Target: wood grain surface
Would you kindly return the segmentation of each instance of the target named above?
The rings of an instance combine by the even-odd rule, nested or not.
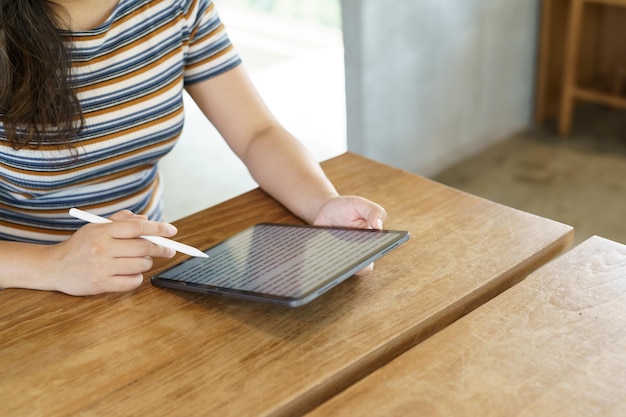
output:
[[[626,416],[626,268],[626,246],[598,237],[592,237],[559,258],[544,266],[520,283],[454,323],[318,408],[310,416],[492,416]]]
[[[179,255],[173,260],[158,262],[138,291],[81,298],[52,293],[21,290],[0,290],[0,412],[3,416],[136,415],[200,416],[298,415],[310,410],[515,283],[572,245],[571,227],[481,199],[412,174],[347,153],[321,164],[342,194],[358,194],[383,204],[389,214],[385,228],[410,230],[412,238],[377,262],[370,277],[353,277],[311,303],[295,309],[155,288],[147,278],[187,257]],[[176,222],[180,241],[204,249],[251,225],[263,221],[292,223],[300,221],[261,191],[255,190]]]

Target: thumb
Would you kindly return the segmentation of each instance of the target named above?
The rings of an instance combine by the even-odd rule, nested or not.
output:
[[[378,229],[382,229],[384,221],[385,221],[387,216],[386,212],[383,208],[379,206],[380,207],[374,207],[368,214],[368,221],[371,228]]]

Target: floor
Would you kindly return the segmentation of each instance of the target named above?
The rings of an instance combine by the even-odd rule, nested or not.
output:
[[[599,106],[581,104],[577,108],[575,122],[571,137],[566,139],[559,138],[551,126],[530,128],[476,155],[453,166],[433,178],[438,181],[468,192],[512,207],[571,225],[575,230],[575,244],[579,243],[593,235],[597,235],[626,244],[626,113]]]
[[[582,105],[577,108],[572,137],[568,139],[557,138],[552,127],[530,128],[436,175],[433,179],[471,193],[516,208],[574,226],[576,244],[594,234],[626,244],[626,113],[595,106]],[[222,10],[221,15],[258,89],[280,121],[309,148],[317,160],[322,161],[346,151],[343,64],[343,54],[340,32],[296,23],[260,19],[255,15]],[[166,185],[165,200],[166,213],[171,221],[230,198],[256,187],[243,165],[233,154],[191,101],[186,101],[186,126],[177,148],[163,160],[162,169]]]

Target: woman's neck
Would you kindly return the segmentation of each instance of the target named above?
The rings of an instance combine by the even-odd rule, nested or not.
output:
[[[55,0],[52,1],[58,9],[57,13],[62,23],[65,27],[63,29],[74,31],[85,31],[97,28],[105,22],[117,5],[118,0]]]

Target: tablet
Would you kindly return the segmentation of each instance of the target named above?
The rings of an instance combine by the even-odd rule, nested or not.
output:
[[[151,278],[152,284],[156,286],[210,294],[215,294],[294,307],[300,306],[309,302],[400,245],[409,239],[409,232],[394,230],[381,230],[261,223],[240,232],[205,251],[209,258],[191,258]]]

